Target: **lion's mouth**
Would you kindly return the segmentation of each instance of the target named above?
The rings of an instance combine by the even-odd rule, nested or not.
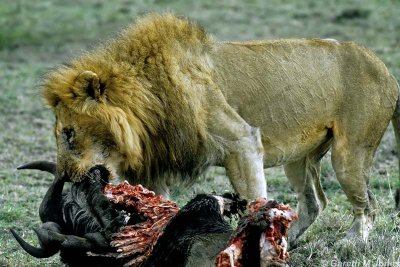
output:
[[[104,164],[96,164],[91,167],[84,169],[86,170],[82,170],[75,168],[57,168],[57,173],[58,177],[65,181],[70,181],[74,183],[81,182],[87,179],[93,179],[94,176],[94,172],[96,172],[96,176],[100,178],[104,183],[108,183],[112,180],[118,177],[115,169],[111,167]]]
[[[108,166],[104,164],[96,164],[87,171],[82,174],[78,175],[78,180],[81,181],[85,179],[93,179],[93,175],[100,179],[103,184],[107,184],[108,183],[112,180],[118,178],[119,176],[116,171],[116,169],[111,166]]]

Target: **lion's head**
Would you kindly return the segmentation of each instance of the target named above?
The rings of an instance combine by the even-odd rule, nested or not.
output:
[[[64,67],[50,74],[45,83],[43,93],[45,101],[53,109],[56,119],[54,130],[57,142],[57,162],[61,175],[67,175],[73,181],[77,181],[92,167],[99,164],[105,165],[115,176],[117,171],[124,172],[129,168],[138,169],[142,168],[142,145],[141,141],[142,123],[130,112],[130,108],[124,107],[127,102],[126,98],[122,101],[119,97],[129,98],[130,94],[117,90],[125,87],[125,83],[129,83],[131,87],[136,85],[133,79],[118,78],[115,72],[103,65],[103,69],[96,72],[92,65],[91,70],[80,70],[76,67]]]
[[[44,82],[42,91],[44,100],[52,109],[56,117],[55,132],[57,143],[57,161],[60,173],[68,175],[72,181],[78,181],[92,166],[103,164],[115,175],[121,175],[131,181],[144,183],[148,186],[152,183],[132,178],[136,176],[146,180],[153,179],[163,173],[180,173],[191,176],[212,161],[206,158],[209,136],[205,125],[205,113],[198,95],[210,81],[207,61],[204,54],[210,42],[202,29],[187,21],[168,15],[164,16],[154,15],[143,19],[123,33],[120,38],[49,73]]]

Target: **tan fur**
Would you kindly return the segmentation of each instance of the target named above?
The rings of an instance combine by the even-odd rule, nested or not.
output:
[[[141,19],[121,33],[118,38],[50,73],[43,86],[43,95],[46,102],[55,112],[57,119],[55,128],[58,148],[58,162],[60,173],[65,173],[75,180],[95,164],[104,164],[113,171],[134,183],[140,182],[162,192],[162,184],[170,184],[169,176],[195,177],[209,165],[223,165],[236,191],[249,198],[267,195],[263,167],[284,165],[286,173],[299,199],[300,222],[293,227],[294,238],[298,237],[314,220],[327,201],[321,187],[319,160],[332,146],[332,163],[339,180],[354,209],[355,219],[351,234],[366,238],[374,212],[372,193],[368,189],[367,173],[377,146],[394,112],[398,95],[397,84],[381,61],[370,51],[353,43],[343,43],[335,40],[303,39],[245,42],[215,42],[203,29],[192,23],[169,14],[162,15],[152,14]]]

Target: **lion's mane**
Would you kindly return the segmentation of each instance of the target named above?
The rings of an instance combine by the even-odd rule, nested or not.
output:
[[[177,18],[170,14],[152,14],[140,19],[132,26],[123,31],[117,39],[106,43],[95,51],[91,51],[50,73],[45,79],[42,93],[45,101],[51,108],[56,109],[60,104],[78,114],[75,120],[80,120],[79,115],[84,114],[106,125],[120,150],[126,158],[122,173],[129,176],[134,176],[146,179],[144,183],[163,174],[168,174],[172,177],[178,173],[185,177],[195,177],[207,166],[218,161],[222,158],[223,149],[221,144],[217,144],[217,140],[208,133],[206,125],[206,114],[201,97],[205,87],[213,87],[212,77],[213,67],[207,53],[212,48],[213,40],[202,28],[187,20]],[[90,71],[98,75],[102,95],[94,98],[88,97],[89,89],[79,77],[84,71]],[[218,150],[210,154],[210,149]]]

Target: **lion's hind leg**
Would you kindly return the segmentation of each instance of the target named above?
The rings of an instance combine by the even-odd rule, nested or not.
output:
[[[347,238],[359,238],[366,242],[370,231],[372,227],[376,211],[376,203],[375,198],[369,188],[368,183],[369,177],[368,173],[380,138],[371,142],[365,141],[364,145],[357,142],[352,142],[352,139],[344,136],[334,137],[332,149],[332,164],[338,180],[342,188],[353,207],[353,211],[354,219],[351,228],[347,234]]]

